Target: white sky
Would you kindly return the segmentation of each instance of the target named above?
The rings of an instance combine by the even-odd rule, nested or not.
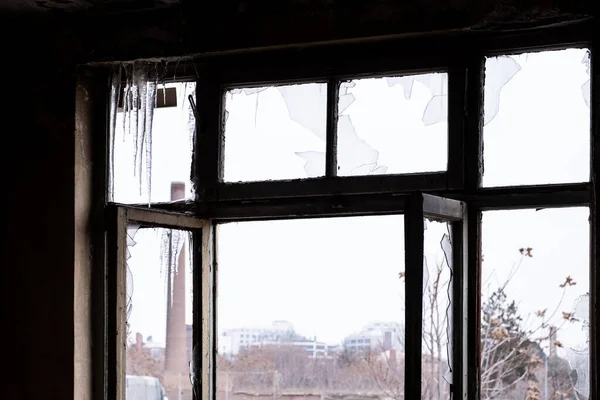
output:
[[[397,274],[404,269],[402,216],[240,223],[223,225],[219,231],[219,329],[249,326],[269,326],[274,319],[291,321],[299,333],[335,344],[365,324],[380,320],[403,321],[403,284]],[[589,176],[589,112],[582,95],[582,86],[589,78],[583,63],[584,49],[514,56],[521,68],[502,90],[498,114],[485,128],[485,186],[587,181]],[[526,259],[506,291],[517,301],[524,317],[535,310],[556,306],[561,294],[559,286],[569,273],[577,283],[565,297],[559,311],[572,311],[576,299],[588,291],[589,253],[587,209],[487,212],[483,219],[484,291],[503,280],[519,257],[519,247],[533,247],[533,258]],[[284,179],[306,177],[305,161],[294,152],[323,152],[325,119],[315,110],[312,131],[289,119],[288,109],[279,89],[273,88],[257,94],[236,94],[227,104],[228,112],[225,180]],[[349,90],[356,99],[342,114],[349,115],[359,137],[379,153],[378,164],[387,166],[390,173],[445,170],[446,158],[446,122],[425,126],[421,120],[432,93],[421,81],[415,81],[410,101],[406,99],[401,85],[391,86],[383,79],[362,81]],[[166,291],[160,265],[160,235],[138,232],[129,265],[134,278],[131,330],[164,342]],[[189,181],[190,146],[186,129],[187,101],[180,96],[178,108],[156,110],[153,134],[152,201],[169,201],[171,181]],[[148,201],[137,190],[127,141],[115,151],[115,201],[127,203]],[[557,334],[566,346],[581,346],[586,342],[580,324],[568,324]],[[440,230],[427,236],[432,258],[439,259]],[[306,99],[306,110],[319,109],[323,102],[321,94]]]

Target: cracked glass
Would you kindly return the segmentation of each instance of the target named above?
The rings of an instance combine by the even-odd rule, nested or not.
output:
[[[337,134],[337,175],[342,176],[415,173],[447,171],[447,120],[448,106],[447,73],[431,73],[417,75],[360,79],[353,80],[341,83],[339,94]]]
[[[484,165],[483,186],[500,186],[587,182],[590,178],[590,119],[589,100],[590,96],[589,53],[587,49],[568,49],[557,51],[549,51],[487,58],[485,64],[485,112],[483,133],[484,147]]]
[[[238,182],[293,179],[325,176],[327,84],[315,83],[295,85],[234,89],[227,91],[226,95],[224,161],[224,169],[223,173],[225,182]]]

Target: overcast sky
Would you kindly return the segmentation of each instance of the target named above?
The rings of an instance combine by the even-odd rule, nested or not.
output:
[[[219,227],[219,329],[252,326],[269,326],[274,319],[290,320],[300,334],[337,344],[347,335],[374,321],[403,321],[403,280],[397,275],[404,270],[403,218],[398,216],[237,223]],[[590,79],[584,61],[585,49],[515,56],[503,64],[491,59],[486,80],[491,94],[502,80],[509,80],[493,100],[486,94],[486,114],[493,115],[484,127],[485,165],[484,186],[588,181],[589,177],[589,112],[581,88]],[[526,258],[506,290],[511,298],[518,302],[521,314],[532,327],[536,320],[529,315],[538,310],[559,308],[554,322],[561,323],[562,311],[573,311],[576,300],[588,292],[589,258],[588,209],[489,212],[483,215],[483,295],[505,281],[514,264],[520,260],[520,247],[533,247],[532,258]],[[343,149],[356,148],[361,150],[341,155],[345,174],[366,170],[347,167],[365,157],[373,173],[438,171],[446,168],[446,137],[444,81],[439,76],[399,81],[384,79],[361,81],[346,90],[355,99],[346,98],[342,114],[350,119],[355,132],[349,132]],[[291,111],[283,96],[293,96],[294,90],[273,88],[257,93],[243,92],[227,96],[226,180],[284,179],[319,174],[324,148],[324,90],[313,84],[311,90],[299,88]],[[134,278],[131,330],[164,342],[166,299],[165,277],[161,275],[160,234],[150,230],[136,235],[129,266]],[[180,92],[178,108],[156,110],[153,135],[152,201],[168,201],[171,181],[189,181],[190,144],[186,128],[187,102]],[[115,153],[115,201],[144,203],[131,172],[133,163],[129,139],[123,144],[119,138]],[[566,323],[558,335],[566,347],[583,347],[586,339],[581,323]],[[428,268],[443,258],[439,245],[445,227],[432,225],[427,235]],[[578,284],[568,288],[560,306],[561,284],[569,274]],[[497,115],[488,107],[498,98]]]

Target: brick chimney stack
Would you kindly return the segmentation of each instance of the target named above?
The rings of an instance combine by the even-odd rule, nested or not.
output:
[[[187,273],[185,264],[186,258],[185,244],[181,249],[177,261],[177,272],[169,270],[167,279],[169,287],[173,289],[167,291],[167,319],[165,357],[165,373],[164,377],[167,390],[171,395],[182,377],[187,377],[188,373],[188,362],[191,356],[187,352],[186,305],[186,293],[185,286]],[[181,200],[185,198],[185,183],[173,182],[171,185],[171,201]],[[173,265],[168,268],[175,268]]]

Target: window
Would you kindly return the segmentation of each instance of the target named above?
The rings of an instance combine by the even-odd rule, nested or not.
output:
[[[487,211],[483,216],[482,231],[483,250],[482,279],[481,351],[482,361],[481,388],[483,397],[496,398],[503,392],[514,398],[534,384],[544,398],[551,398],[570,392],[586,398],[590,396],[589,323],[589,209],[585,207],[533,210]],[[513,353],[507,343],[514,343],[518,351]],[[513,372],[524,368],[527,372],[522,376]],[[505,235],[505,231],[515,231],[511,236]],[[536,292],[535,296],[530,295],[532,290]]]
[[[380,400],[516,399],[587,399],[598,393],[597,313],[592,307],[597,295],[595,176],[600,169],[594,162],[591,120],[594,116],[590,40],[584,31],[573,29],[562,49],[534,35],[524,35],[517,50],[509,37],[491,41],[459,37],[429,44],[439,51],[425,57],[407,41],[372,46],[316,47],[297,52],[280,50],[208,60],[191,76],[163,83],[171,72],[158,64],[138,62],[114,69],[107,155],[107,273],[105,342],[108,398],[133,399],[126,383],[150,375],[170,398],[237,400],[255,397],[371,396]]]

